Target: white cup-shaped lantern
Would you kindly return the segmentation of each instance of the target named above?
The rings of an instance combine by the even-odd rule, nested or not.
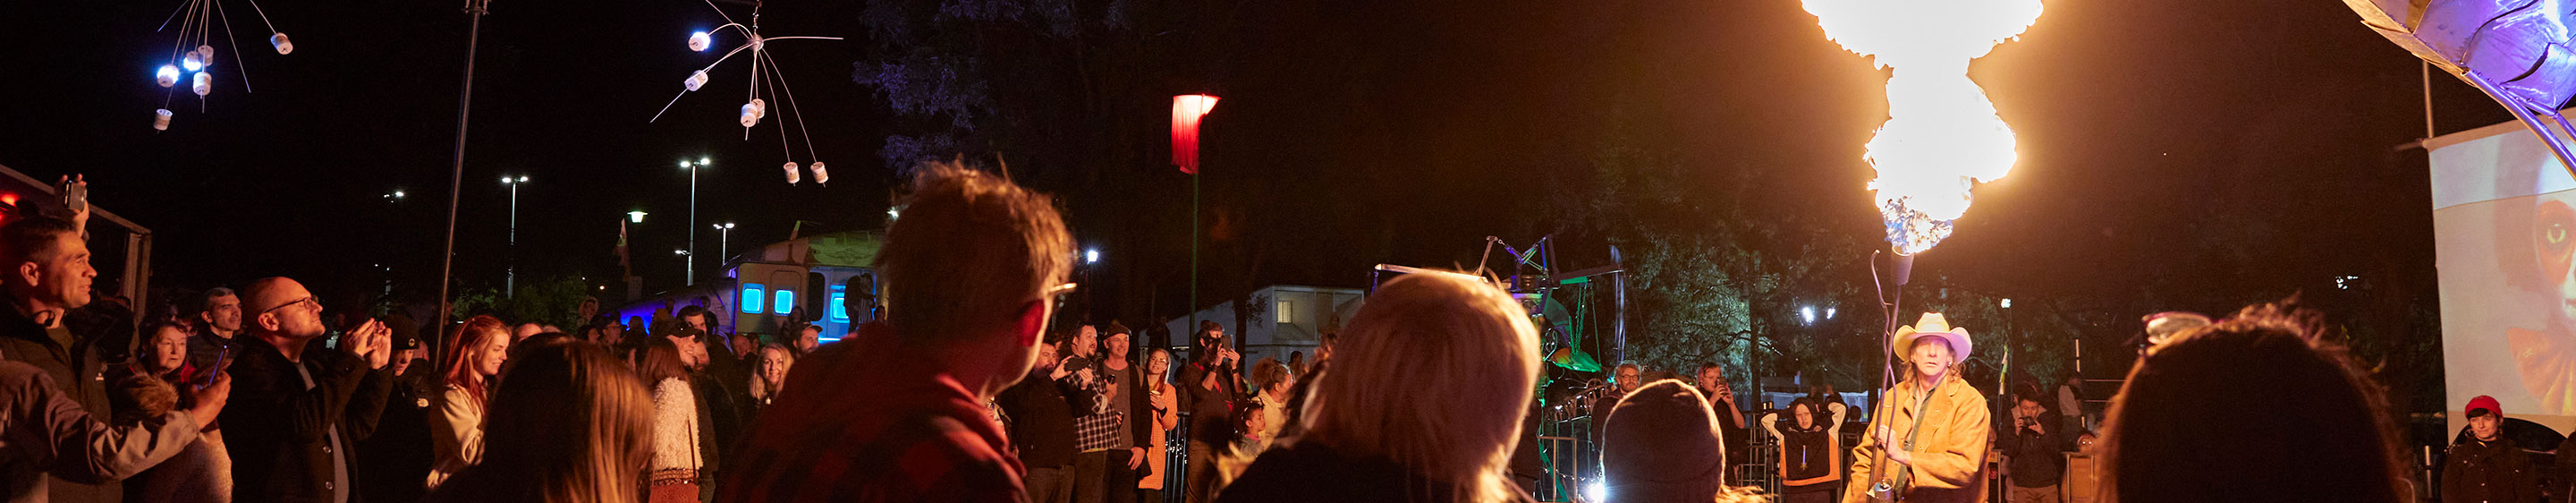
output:
[[[155,72],[155,81],[160,87],[169,88],[175,86],[180,77],[181,73],[178,67],[171,65],[164,65]]]
[[[281,32],[271,34],[269,41],[278,54],[285,55],[291,53],[294,47],[289,37]]]
[[[758,98],[753,98],[749,103],[756,118],[765,118],[765,100]]]
[[[194,76],[192,84],[192,90],[197,96],[204,97],[210,93],[212,80],[210,72],[198,72]]]
[[[812,175],[813,181],[820,185],[828,183],[829,175],[825,163],[820,161],[817,161],[811,164]]]
[[[693,73],[691,76],[684,80],[684,85],[687,91],[695,91],[701,88],[709,79],[708,75],[702,70]]]
[[[192,72],[202,70],[206,66],[204,61],[198,53],[191,51],[184,54],[182,58],[181,67],[186,71]]]
[[[152,127],[157,131],[166,131],[173,117],[173,113],[167,109],[155,109],[155,116]]]
[[[782,169],[785,175],[787,182],[792,185],[797,184],[800,180],[799,167],[797,163],[791,161],[783,164]]]
[[[214,62],[215,50],[209,45],[201,45],[196,48],[195,52],[199,57],[201,64],[208,68],[214,67]]]
[[[747,128],[755,126],[760,120],[759,113],[753,104],[746,104],[741,107],[740,111],[739,122],[742,126]]]
[[[705,32],[695,32],[688,38],[687,45],[690,50],[703,52],[711,47],[711,37],[709,33]]]

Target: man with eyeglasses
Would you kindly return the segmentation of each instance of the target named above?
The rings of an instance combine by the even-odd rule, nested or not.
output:
[[[13,411],[22,406],[40,409],[46,417],[0,417],[10,442],[0,442],[0,450],[20,448],[41,452],[0,453],[7,462],[8,501],[114,502],[123,498],[119,480],[160,462],[194,440],[200,427],[213,417],[166,417],[146,429],[121,430],[113,436],[82,442],[72,435],[86,418],[70,419],[72,415],[106,417],[110,410],[103,374],[106,367],[97,341],[77,338],[63,323],[65,312],[91,303],[91,281],[96,274],[78,221],[32,215],[0,226],[0,261],[9,267],[0,284],[12,309],[0,309],[0,359],[23,363],[42,373],[36,377],[0,369],[0,387],[15,391],[30,378],[53,389],[0,395]],[[20,428],[63,428],[27,442]],[[228,387],[218,375],[197,390],[200,401],[207,398],[206,390]],[[87,461],[71,471],[49,471],[55,460]],[[83,452],[54,452],[45,444],[86,446]],[[50,472],[43,479],[15,472],[20,469]],[[65,422],[55,425],[42,424],[56,419]]]
[[[853,343],[833,344],[814,351],[791,370],[782,394],[760,414],[744,448],[720,477],[717,501],[749,503],[1027,501],[1023,469],[1000,425],[989,419],[983,403],[1028,375],[1058,298],[1075,288],[1067,281],[1073,254],[1070,236],[1050,197],[1015,185],[999,176],[953,164],[931,164],[916,168],[900,219],[894,221],[875,265],[885,286],[885,320],[864,325]]]
[[[393,380],[386,370],[391,354],[390,328],[372,318],[347,331],[343,345],[335,350],[317,342],[326,332],[318,299],[299,283],[279,276],[255,281],[244,289],[246,315],[243,334],[250,338],[248,347],[231,367],[242,406],[228,408],[221,416],[234,466],[234,501],[348,503],[355,491],[348,447],[368,438],[375,429],[392,392]]]

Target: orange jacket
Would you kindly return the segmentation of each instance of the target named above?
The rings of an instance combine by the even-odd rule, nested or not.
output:
[[[1911,452],[1913,464],[1901,466],[1910,471],[1910,488],[1902,489],[1908,503],[1972,503],[1985,500],[1982,471],[1991,445],[1990,412],[1985,398],[1953,372],[1943,378],[1919,411],[1914,409],[1921,389],[1913,378],[1882,394],[1883,406],[1851,456],[1853,461],[1843,503],[1869,503],[1868,491],[1880,451],[1877,445],[1878,430],[1883,426],[1893,432],[1893,443],[1901,445],[1919,424],[1922,429]]]

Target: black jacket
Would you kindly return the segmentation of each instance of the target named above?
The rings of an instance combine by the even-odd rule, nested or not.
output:
[[[1316,502],[1378,502],[1433,503],[1458,501],[1455,485],[1423,478],[1407,468],[1385,459],[1352,457],[1314,442],[1299,442],[1265,451],[1217,497],[1217,503]],[[1516,494],[1518,501],[1528,501],[1528,494]]]
[[[96,418],[109,418],[111,413],[104,373],[108,366],[96,339],[78,339],[67,348],[49,335],[46,329],[15,308],[0,306],[0,359],[27,363],[43,371],[64,395]],[[88,484],[57,478],[50,485],[50,500],[63,503],[112,502],[121,500],[121,483],[111,480],[101,484]],[[0,301],[14,307],[16,301],[0,294]]]
[[[1793,418],[1781,420],[1777,427],[1781,437],[1779,441],[1781,448],[1780,470],[1784,475],[1782,493],[1805,493],[1835,490],[1843,464],[1841,451],[1831,429],[1822,423],[1830,422],[1828,415],[1819,414],[1817,427],[1806,430],[1797,429]]]
[[[2509,440],[2486,442],[2474,439],[2451,446],[2442,476],[2442,501],[2449,503],[2526,503],[2538,500],[2537,473],[2533,468],[2527,454]]]
[[[1238,366],[1230,364],[1212,370],[1205,368],[1201,362],[1190,362],[1182,368],[1179,381],[1173,383],[1179,395],[1178,405],[1190,412],[1189,425],[1191,439],[1212,446],[1227,446],[1240,438],[1231,419],[1233,402],[1241,395]],[[1221,372],[1217,380],[1217,389],[1202,388],[1201,383],[1210,372]]]
[[[392,377],[395,382],[377,427],[371,436],[356,446],[360,492],[367,501],[381,503],[404,503],[417,501],[427,494],[423,484],[432,467],[434,457],[428,417],[435,412],[430,409],[439,390],[433,367],[423,361],[412,365],[406,374]]]
[[[370,369],[365,358],[322,346],[316,339],[302,354],[302,362],[289,361],[274,347],[255,339],[229,368],[234,380],[231,398],[220,416],[234,468],[234,500],[282,503],[328,502],[336,491],[353,491],[333,485],[336,467],[326,432],[336,426],[344,446],[354,447],[371,436],[389,400],[394,381],[383,369]],[[308,390],[295,368],[300,365],[312,376],[315,386]],[[359,461],[353,454],[344,457],[352,466]]]
[[[1041,371],[1032,373],[997,396],[997,403],[1008,417],[1007,433],[1023,464],[1030,469],[1063,467],[1072,463],[1077,447],[1077,435],[1071,407],[1056,383]]]
[[[2065,458],[2061,447],[2066,437],[2063,431],[2061,417],[2053,413],[2045,413],[2033,419],[2045,433],[2037,433],[2008,419],[2000,425],[2007,430],[1996,434],[1997,447],[2009,460],[2008,468],[2013,486],[2029,488],[2057,485],[2062,477]]]

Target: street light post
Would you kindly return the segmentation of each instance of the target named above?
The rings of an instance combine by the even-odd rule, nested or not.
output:
[[[510,202],[508,230],[508,270],[505,282],[505,298],[515,298],[515,246],[516,212],[519,191],[519,187],[530,180],[525,174],[515,177],[503,176],[500,182],[509,187],[511,195]]]
[[[711,227],[720,231],[720,250],[719,261],[729,259],[729,231],[736,225],[728,221],[727,223],[710,225]]]
[[[689,219],[685,227],[689,229],[688,236],[688,259],[684,266],[685,285],[694,286],[695,237],[694,228],[697,197],[697,180],[698,168],[711,164],[709,159],[703,157],[694,163],[685,160],[681,162],[681,167],[690,171],[690,176]]]

